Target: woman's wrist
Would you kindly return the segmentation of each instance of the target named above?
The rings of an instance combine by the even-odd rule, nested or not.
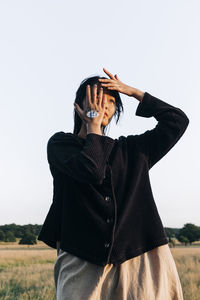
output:
[[[130,91],[129,94],[130,96],[135,98],[139,101],[141,102],[143,98],[144,94],[144,92],[140,91],[140,90],[133,87],[130,87]]]
[[[102,135],[102,132],[100,127],[96,125],[87,124],[86,126],[87,130],[87,134],[92,133],[99,134],[97,135]]]

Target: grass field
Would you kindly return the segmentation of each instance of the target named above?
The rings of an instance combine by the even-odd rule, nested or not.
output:
[[[17,243],[7,244],[9,243],[0,243],[0,300],[55,300],[55,294],[53,273],[53,269],[56,258],[56,250],[50,248],[41,242],[38,242],[38,244],[33,246],[18,245]],[[171,248],[171,251],[176,263],[183,289],[184,297],[185,300],[200,300],[200,247],[187,247],[185,248]]]
[[[187,247],[183,248],[171,248],[171,251],[175,261],[180,278],[183,290],[184,298],[184,300],[200,300],[200,247]]]

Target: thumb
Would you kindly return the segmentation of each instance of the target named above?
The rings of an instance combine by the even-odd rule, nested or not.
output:
[[[76,111],[81,118],[82,120],[83,118],[83,111],[77,103],[74,103],[74,106]]]

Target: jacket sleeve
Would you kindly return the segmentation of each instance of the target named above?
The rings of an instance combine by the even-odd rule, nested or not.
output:
[[[62,132],[56,132],[49,140],[47,146],[47,155],[48,161],[50,165],[50,169],[53,168],[67,175],[80,182],[85,183],[95,183],[100,184],[103,180],[106,168],[106,163],[113,147],[115,141],[111,138],[106,136],[102,136],[94,133],[89,133],[86,138],[81,148],[79,144],[72,135]]]
[[[127,136],[127,142],[129,143],[134,140],[148,160],[149,169],[159,161],[177,142],[181,137],[185,131],[189,123],[189,119],[182,110],[171,105],[157,98],[146,92],[145,92],[142,100],[139,104],[136,111],[136,115],[149,118],[150,117],[154,117],[158,122],[154,129],[147,131],[140,135],[131,136]]]

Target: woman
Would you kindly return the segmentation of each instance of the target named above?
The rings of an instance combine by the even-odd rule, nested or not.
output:
[[[75,102],[74,133],[57,132],[49,139],[47,147],[48,160],[54,181],[54,190],[53,201],[38,238],[53,248],[57,248],[58,254],[54,269],[54,275],[57,299],[62,300],[94,300],[154,300],[183,300],[181,285],[175,264],[168,245],[168,240],[165,232],[154,201],[149,178],[149,170],[155,164],[173,147],[183,134],[188,125],[189,121],[183,111],[147,93],[125,84],[105,69],[103,70],[110,78],[99,76],[88,78],[82,82],[77,92]],[[136,98],[139,102],[135,115],[146,117],[154,117],[158,122],[155,128],[138,135],[121,136],[117,139],[113,139],[105,135],[105,131],[113,116],[117,117],[117,122],[122,111],[123,107],[119,93]]]

